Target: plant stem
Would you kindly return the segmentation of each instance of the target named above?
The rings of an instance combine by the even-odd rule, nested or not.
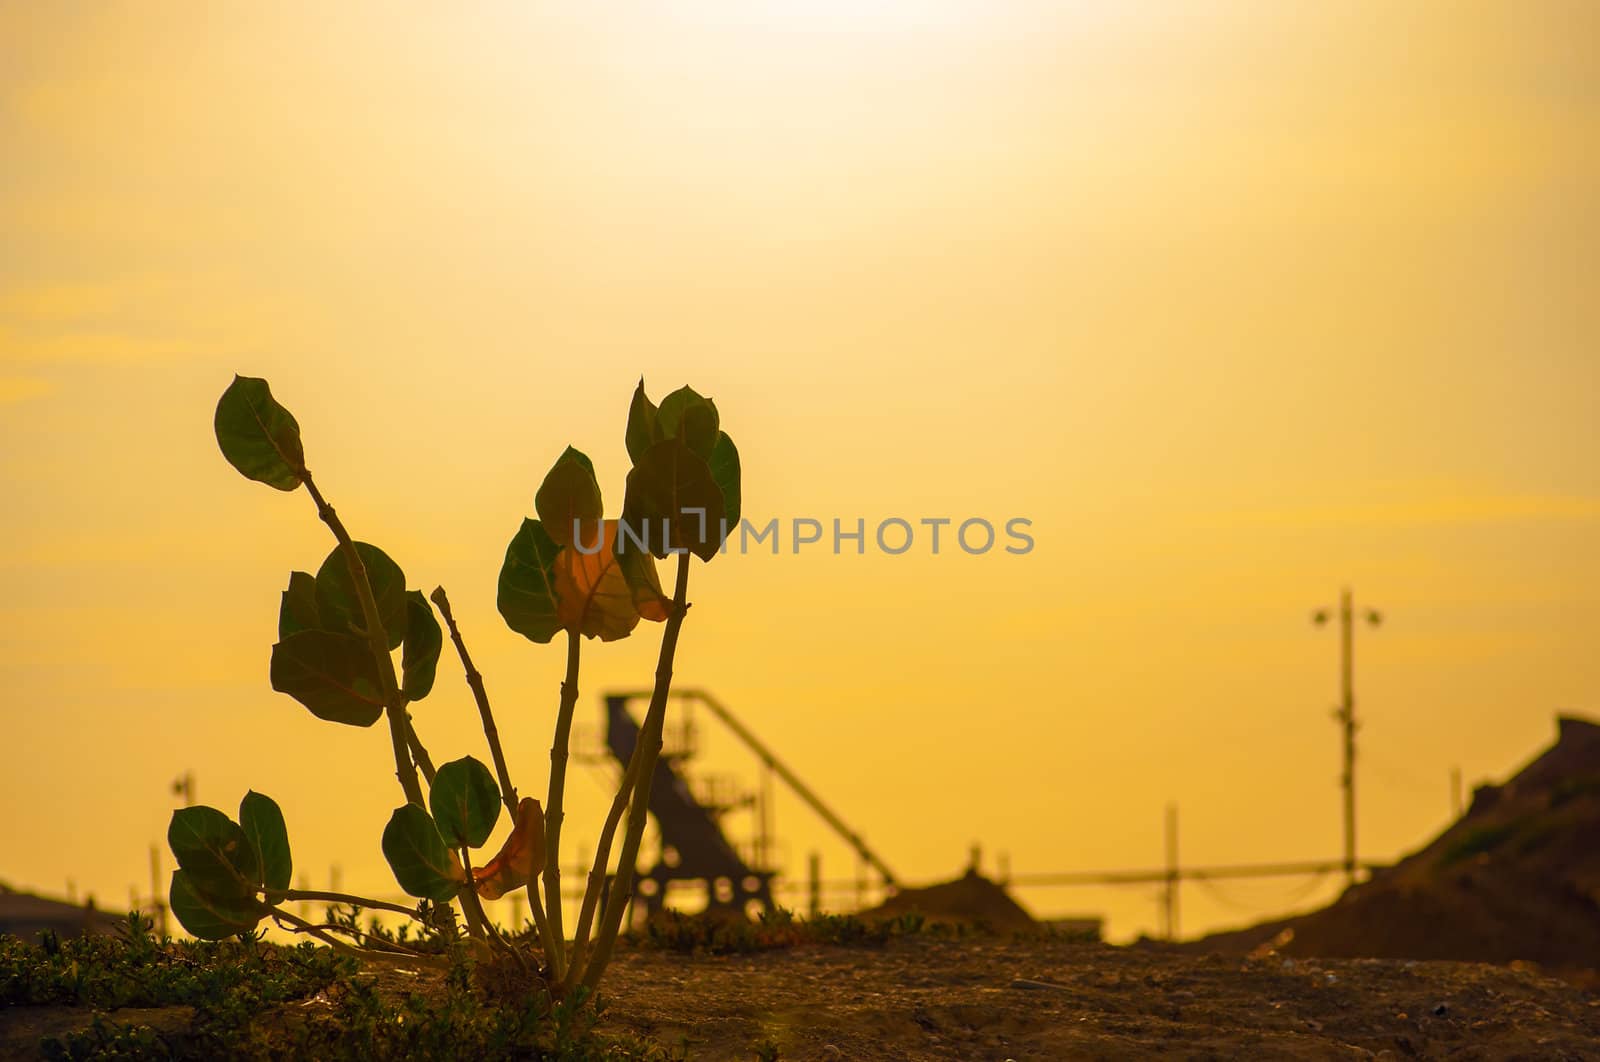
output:
[[[404,706],[382,622],[364,565],[351,537],[332,507],[320,493],[309,470],[302,473],[303,483],[317,507],[319,516],[334,534],[346,559],[363,613],[363,619],[369,646],[377,664],[396,763],[396,774],[408,802],[426,806],[416,768],[409,751]]]
[[[457,895],[460,900],[464,917],[469,931],[469,935],[480,940],[486,938],[486,931],[483,922],[480,907],[473,902],[477,899],[474,887],[470,883]]]
[[[566,673],[561,685],[561,693],[554,738],[550,753],[551,765],[548,797],[545,814],[545,834],[546,848],[543,878],[544,894],[548,902],[549,935],[545,943],[553,981],[561,981],[565,974],[565,963],[559,844],[564,814],[564,788],[571,728],[578,692],[578,680],[582,637],[577,631],[568,629]],[[530,895],[535,889],[531,879],[528,884]]]
[[[270,904],[292,901],[320,901],[367,909],[384,910],[407,915],[420,921],[417,909],[379,900],[335,892],[311,890],[283,890],[263,889],[263,893]]]
[[[460,853],[466,877],[466,887],[458,894],[470,925],[476,920],[483,934],[491,944],[496,944],[522,962],[521,958],[499,932],[487,915],[476,892],[475,874],[470,859],[469,849],[463,846]]]
[[[592,922],[605,881],[609,865],[611,847],[616,829],[627,807],[632,794],[641,756],[638,744],[630,759],[602,829],[591,868],[569,959],[568,973],[564,985],[564,992],[569,994],[576,985],[581,968]]]
[[[270,915],[276,920],[287,922],[296,927],[298,931],[307,933],[317,938],[335,949],[353,955],[360,956],[364,953],[358,948],[328,935],[322,928],[279,908],[271,908]]]
[[[475,667],[457,625],[444,588],[438,585],[430,597],[445,619],[451,638],[464,667],[466,680],[472,691],[480,713],[485,734],[496,769],[504,803],[515,822],[518,810],[518,796],[511,780],[481,673]]]
[[[530,908],[537,932],[542,946],[549,947],[545,943],[550,937],[550,931],[544,908],[539,899],[535,886],[536,879],[529,881],[527,888],[527,893],[530,903]]]
[[[407,741],[410,752],[431,789],[436,775],[436,771],[430,757],[416,732],[413,720],[408,710],[406,716],[406,725]]]
[[[661,749],[664,717],[671,684],[673,662],[679,635],[688,607],[686,602],[690,553],[680,553],[672,611],[666,622],[651,701],[638,738],[641,753],[616,880],[604,910],[592,957],[584,973],[582,983],[591,993],[595,990],[613,949],[623,915],[631,896],[638,852],[647,820],[649,799],[653,784],[656,763]]]
[[[358,946],[370,951],[409,958],[419,957],[424,954],[412,948],[385,939],[351,926],[334,923],[323,923],[313,927],[330,933],[348,935],[357,942]],[[307,931],[296,927],[295,932]]]

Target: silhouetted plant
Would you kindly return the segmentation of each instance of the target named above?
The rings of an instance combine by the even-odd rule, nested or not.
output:
[[[542,645],[566,634],[566,672],[561,684],[546,803],[517,795],[482,676],[474,665],[444,590],[408,590],[402,568],[377,546],[353,539],[308,470],[298,424],[261,379],[236,377],[217,404],[214,430],[223,455],[243,475],[288,493],[304,487],[337,543],[315,573],[294,571],[281,598],[278,636],[271,655],[270,683],[324,720],[366,728],[386,718],[403,802],[382,834],[382,849],[401,888],[421,902],[414,908],[345,894],[290,889],[292,862],[286,825],[277,803],[256,792],[246,794],[237,821],[209,806],[180,809],[173,814],[168,840],[179,865],[171,885],[172,909],[189,933],[208,940],[253,932],[264,918],[346,950],[426,954],[403,934],[363,933],[352,915],[315,925],[282,908],[285,902],[312,900],[405,914],[448,943],[458,939],[452,904],[458,903],[473,947],[528,959],[491,924],[480,903],[525,887],[543,951],[545,980],[556,997],[591,998],[610,958],[629,901],[670,691],[673,660],[685,614],[691,557],[713,560],[740,513],[740,459],[713,402],[685,387],[652,404],[640,382],[630,405],[624,440],[631,460],[621,519],[607,519],[592,462],[570,446],[559,456],[534,496],[537,519],[525,519],[507,548],[499,579],[497,606],[509,628]],[[642,619],[664,624],[655,683],[636,747],[602,828],[570,950],[563,924],[559,854],[568,748],[584,637],[612,641],[628,636]],[[447,629],[481,718],[494,772],[470,755],[434,767],[408,708],[433,687]],[[475,867],[472,853],[486,843],[505,807],[514,829],[498,853]],[[677,556],[673,593],[663,593],[654,560]],[[623,832],[614,881],[606,885],[618,828]]]

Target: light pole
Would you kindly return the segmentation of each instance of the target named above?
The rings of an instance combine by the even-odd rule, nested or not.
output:
[[[1348,884],[1354,884],[1356,879],[1355,748],[1356,721],[1355,717],[1353,683],[1353,638],[1355,611],[1352,592],[1346,587],[1341,593],[1338,615],[1341,635],[1341,704],[1334,710],[1334,717],[1343,727],[1343,772],[1341,783],[1344,793],[1344,838],[1345,842],[1344,865]],[[1368,608],[1361,616],[1374,628],[1382,622],[1382,613]],[[1329,609],[1320,609],[1313,613],[1313,622],[1319,626],[1327,624],[1332,617]]]

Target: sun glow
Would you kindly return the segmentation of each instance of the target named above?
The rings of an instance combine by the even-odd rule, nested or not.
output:
[[[1437,825],[1449,765],[1486,778],[1547,739],[1551,707],[1592,708],[1600,678],[1594,403],[1600,311],[1585,264],[1600,226],[1594,116],[1593,3],[1524,18],[1505,4],[1055,3],[898,0],[677,0],[616,13],[594,4],[0,3],[0,489],[7,502],[0,610],[0,727],[20,749],[0,781],[16,884],[54,885],[70,867],[103,901],[121,896],[165,828],[170,779],[200,765],[205,802],[254,788],[282,795],[312,874],[337,861],[355,890],[388,878],[376,837],[392,805],[373,733],[329,733],[264,684],[275,600],[287,572],[329,549],[307,512],[239,484],[209,438],[217,392],[236,372],[269,377],[305,425],[317,472],[354,532],[388,547],[422,587],[447,586],[494,692],[519,773],[546,758],[558,669],[499,622],[495,574],[541,474],[568,441],[591,455],[609,500],[620,498],[628,462],[616,419],[641,373],[653,389],[693,382],[727,410],[749,481],[752,517],[1028,516],[1038,542],[1029,556],[751,554],[708,567],[679,674],[732,704],[912,880],[949,876],[977,837],[1022,871],[1144,865],[1159,854],[1163,803],[1183,800],[1186,860],[1319,857],[1338,843],[1328,644],[1305,630],[1302,611],[1347,578],[1397,617],[1361,665],[1367,741],[1441,783],[1435,805],[1374,782],[1364,799],[1363,855],[1387,858]],[[438,747],[475,748],[472,698],[441,669],[438,707],[419,720]],[[582,702],[655,666],[643,639],[597,650]],[[1121,938],[1153,925],[1147,896],[1085,896]],[[793,855],[833,843],[796,808],[778,814]],[[373,828],[363,848],[318,825],[322,807]],[[590,821],[610,797],[577,786],[570,821]],[[1234,917],[1196,895],[1186,931]],[[1045,914],[1075,902],[1045,891],[1021,897]],[[849,853],[826,850],[827,876],[847,873]]]
[[[806,28],[853,30],[886,30],[912,28],[955,27],[994,14],[994,5],[952,0],[755,0],[745,3],[729,3],[722,0],[699,0],[690,3],[673,5],[676,14],[706,23],[761,25],[787,29]]]

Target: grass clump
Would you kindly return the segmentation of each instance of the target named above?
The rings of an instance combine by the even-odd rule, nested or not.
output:
[[[263,944],[255,939],[181,942],[155,936],[150,919],[134,913],[115,935],[90,935],[61,940],[48,931],[33,945],[13,936],[0,936],[0,1005],[36,1004],[77,1005],[107,1008],[229,1004],[237,998],[253,1005],[268,1005],[309,996],[354,971],[354,960],[305,943],[294,948]]]
[[[1511,822],[1478,826],[1468,831],[1448,846],[1440,857],[1440,868],[1447,868],[1477,856],[1489,853],[1518,832],[1521,822]]]
[[[847,914],[822,914],[802,919],[791,911],[781,907],[754,920],[705,913],[688,914],[668,909],[655,916],[636,940],[640,946],[686,954],[742,954],[811,945],[882,947],[893,939],[924,934],[954,933],[958,930],[927,923],[921,914],[909,913],[890,918],[866,919]]]
[[[499,1058],[668,1062],[683,1055],[654,1041],[597,1034],[593,1026],[601,1012],[600,1000],[580,996],[558,1001],[546,989],[533,990],[506,964],[453,960],[443,975],[417,977],[414,990],[384,989],[378,964],[309,943],[287,948],[249,936],[222,941],[177,941],[155,935],[148,919],[133,914],[118,934],[62,939],[43,933],[37,943],[0,935],[0,1005],[9,1008],[11,1021],[26,1021],[28,1007],[82,1007],[94,1013],[78,1030],[41,1036],[37,1049],[46,1059],[182,1059],[315,1057],[322,1060]],[[153,1008],[122,1019],[118,1012],[127,1008]]]

